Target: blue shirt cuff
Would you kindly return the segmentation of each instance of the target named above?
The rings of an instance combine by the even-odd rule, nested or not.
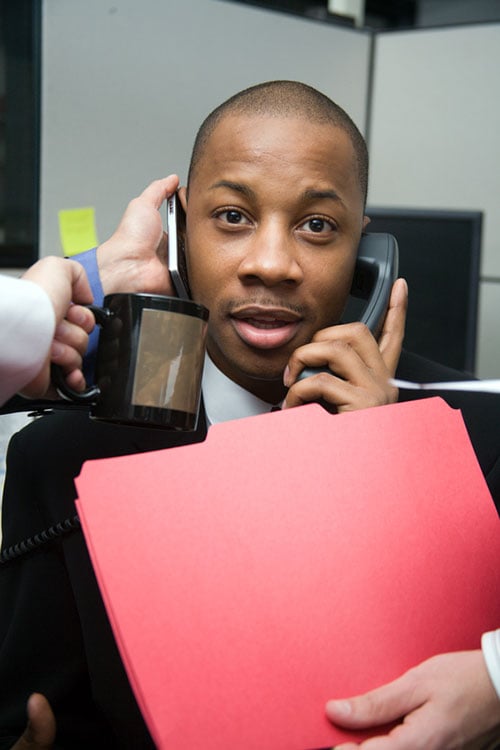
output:
[[[96,254],[97,247],[90,250],[72,257],[72,259],[80,263],[86,272],[90,284],[94,299],[94,304],[98,306],[102,305],[104,297],[104,293],[99,275]],[[93,383],[98,341],[99,339],[99,329],[97,325],[89,336],[89,342],[88,349],[83,362],[83,371],[87,384]]]

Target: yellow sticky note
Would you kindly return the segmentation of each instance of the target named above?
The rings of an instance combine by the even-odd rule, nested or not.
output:
[[[95,209],[92,207],[83,207],[75,209],[64,209],[58,211],[60,237],[65,256],[70,256],[92,248],[98,245],[95,223]]]

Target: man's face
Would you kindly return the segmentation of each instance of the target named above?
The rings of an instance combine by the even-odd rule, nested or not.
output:
[[[186,246],[190,284],[194,299],[209,309],[208,351],[215,364],[231,379],[262,398],[273,401],[280,391],[283,372],[291,354],[297,347],[309,342],[316,331],[339,321],[350,288],[357,248],[363,225],[363,202],[353,147],[347,133],[330,125],[311,124],[306,119],[236,116],[222,118],[212,134],[191,179],[187,204],[187,227]]]

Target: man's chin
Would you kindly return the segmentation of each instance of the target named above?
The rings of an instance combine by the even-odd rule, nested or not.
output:
[[[252,380],[260,381],[274,384],[283,382],[283,377],[284,367],[283,370],[271,372],[266,371],[250,372],[246,373],[248,378]]]

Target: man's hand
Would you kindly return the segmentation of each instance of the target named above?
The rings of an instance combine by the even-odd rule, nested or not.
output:
[[[385,735],[368,739],[360,744],[346,743],[336,746],[335,750],[353,750],[358,747],[364,750],[453,750],[467,747],[467,743],[483,735],[499,724],[500,738],[500,702],[487,671],[482,652],[478,650],[437,655],[423,662],[396,680],[361,696],[349,699],[329,702],[326,708],[328,718],[335,723],[349,729],[367,729],[403,719],[403,723],[399,724]]]
[[[403,279],[398,279],[394,284],[383,328],[378,343],[364,324],[356,323],[337,325],[318,331],[310,343],[298,348],[291,357],[286,370],[284,381],[289,390],[284,403],[284,408],[321,400],[333,406],[337,412],[350,411],[396,402],[398,390],[389,384],[389,379],[394,376],[402,348],[408,296],[407,284]],[[295,382],[297,377],[304,368],[326,367],[332,372],[321,372]]]
[[[33,693],[30,697],[27,704],[28,723],[26,729],[23,734],[10,750],[50,750],[53,746],[55,740],[56,730],[56,722],[51,708],[46,698],[42,695],[38,693]]]
[[[22,277],[41,286],[49,297],[55,312],[56,326],[52,346],[43,367],[35,379],[23,388],[22,394],[31,398],[50,396],[50,362],[60,366],[65,374],[68,386],[80,391],[86,386],[82,370],[82,360],[88,344],[88,335],[94,327],[95,321],[91,311],[73,302],[87,304],[93,301],[92,293],[84,269],[74,261],[49,256],[39,260]]]
[[[101,281],[105,294],[117,292],[132,292],[174,295],[167,265],[167,239],[159,209],[163,203],[178,188],[179,180],[175,174],[153,182],[136,198],[130,202],[115,233],[97,249],[97,260]]]

